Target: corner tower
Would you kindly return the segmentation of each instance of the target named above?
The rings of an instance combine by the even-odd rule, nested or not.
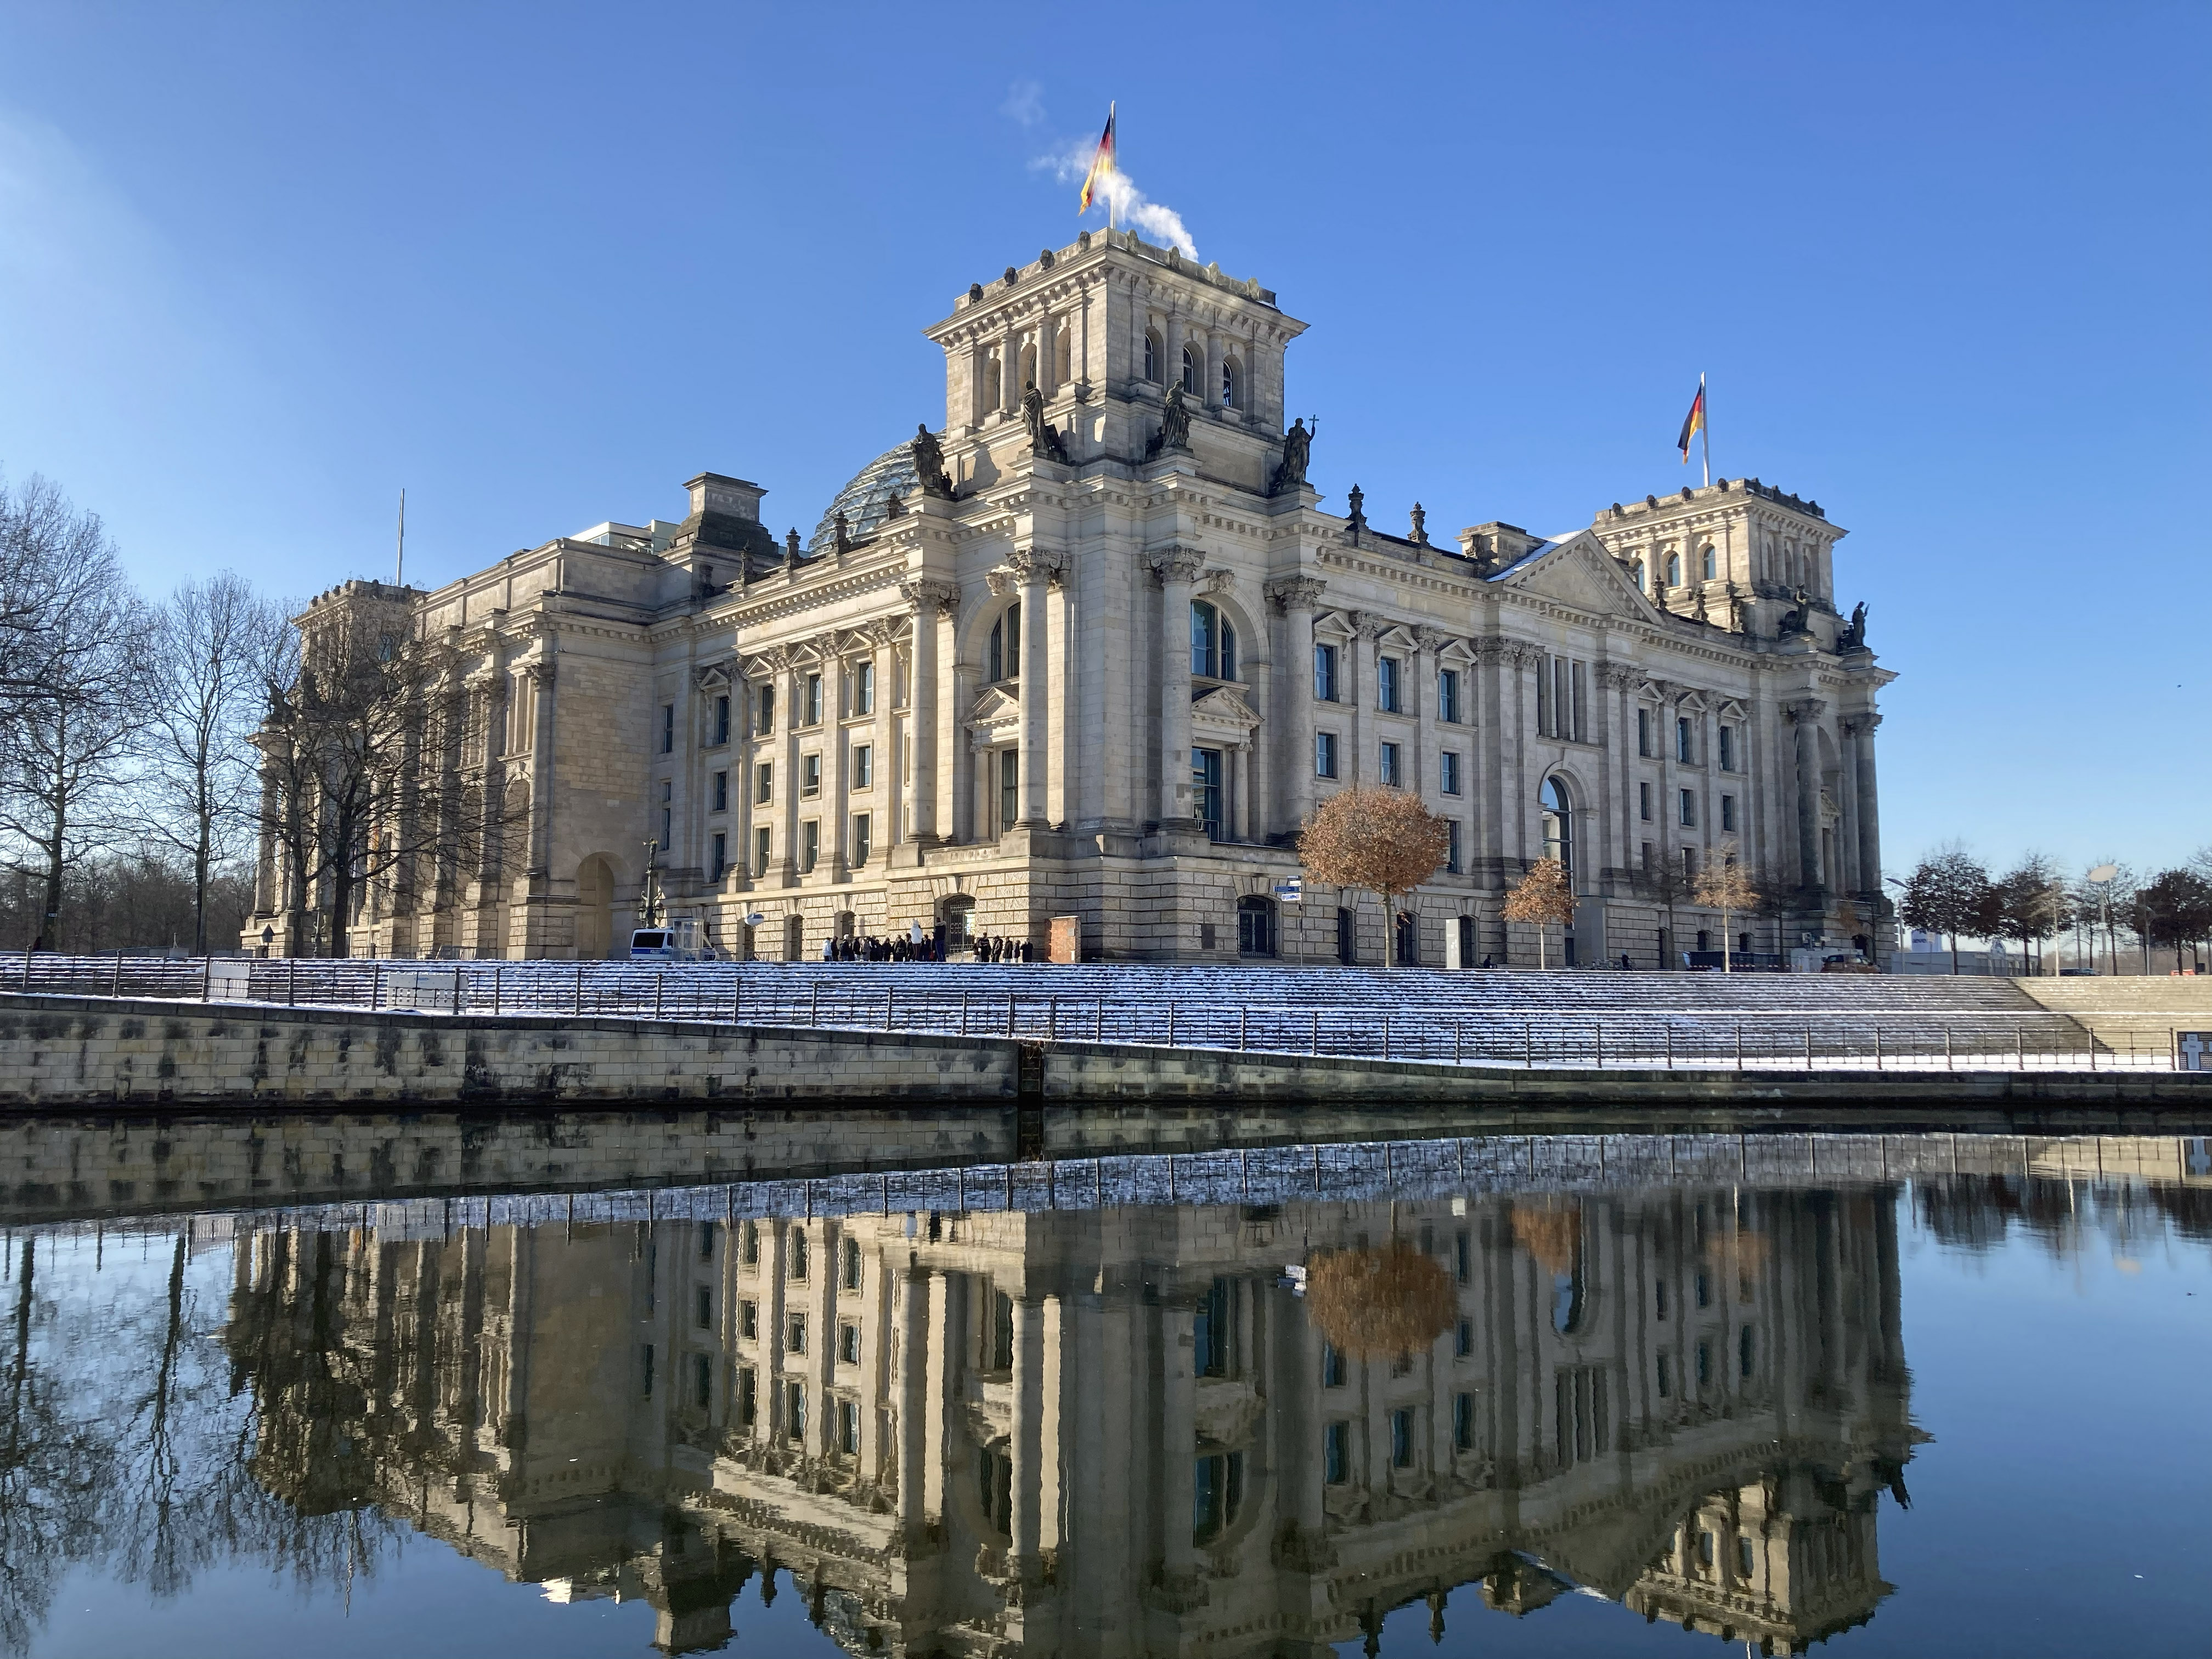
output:
[[[1282,313],[1272,291],[1121,231],[1082,234],[1073,244],[966,290],[950,317],[925,331],[946,354],[945,451],[956,489],[1002,477],[1030,441],[1022,405],[1025,388],[1033,381],[1071,464],[1141,460],[1163,427],[1170,391],[1178,388],[1191,425],[1188,443],[1204,472],[1256,490],[1265,489],[1285,431],[1284,353],[1306,325]]]

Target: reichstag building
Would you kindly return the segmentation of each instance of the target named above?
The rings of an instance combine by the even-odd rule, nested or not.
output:
[[[1048,939],[1054,918],[1075,918],[1083,956],[1105,959],[1534,964],[1534,931],[1502,919],[1506,890],[1547,851],[1566,862],[1578,900],[1569,959],[1653,968],[1721,945],[1722,918],[1692,902],[1696,872],[1733,851],[1765,898],[1731,924],[1736,949],[1882,939],[1875,699],[1889,678],[1834,600],[1835,526],[1815,503],[1746,478],[1601,507],[1588,527],[1548,538],[1492,520],[1432,541],[1419,508],[1387,529],[1370,521],[1356,488],[1334,514],[1306,478],[1312,434],[1285,417],[1285,350],[1303,330],[1267,289],[1112,230],[970,286],[927,334],[945,356],[945,415],[861,468],[804,543],[763,525],[761,485],[703,472],[681,520],[604,524],[514,555],[433,592],[349,582],[311,605],[303,629],[366,613],[453,646],[471,734],[430,763],[465,769],[512,811],[438,879],[371,880],[343,906],[351,953],[559,958],[623,955],[642,910],[657,904],[724,956],[811,958],[840,934]],[[1311,882],[1293,899],[1298,828],[1331,792],[1358,783],[1413,790],[1453,828],[1449,860],[1397,914]],[[265,841],[248,944],[287,951],[296,921],[280,846]]]

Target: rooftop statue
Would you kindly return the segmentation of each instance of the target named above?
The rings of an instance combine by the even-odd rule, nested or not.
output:
[[[1285,436],[1280,463],[1273,473],[1269,488],[1270,495],[1278,495],[1305,484],[1310,450],[1311,434],[1300,419],[1294,419],[1292,426]]]
[[[1026,385],[1022,399],[1024,418],[1030,434],[1031,453],[1035,457],[1065,463],[1068,459],[1061,435],[1047,420],[1044,410],[1044,399],[1032,380]]]
[[[1865,628],[1867,607],[1863,601],[1855,605],[1849,622],[1839,634],[1837,647],[1838,653],[1866,649]]]
[[[1181,384],[1170,385],[1163,404],[1161,429],[1146,443],[1146,459],[1150,459],[1168,450],[1188,450],[1190,416]]]
[[[916,435],[909,446],[921,494],[941,499],[951,499],[954,494],[951,481],[945,469],[941,446],[925,423],[918,422]]]

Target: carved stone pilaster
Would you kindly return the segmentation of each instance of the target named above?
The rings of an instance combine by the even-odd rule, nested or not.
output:
[[[1322,580],[1303,576],[1277,578],[1267,583],[1262,590],[1266,598],[1277,610],[1312,609],[1328,585]]]
[[[1146,556],[1155,580],[1164,586],[1170,582],[1189,583],[1195,580],[1203,567],[1204,555],[1200,550],[1179,544],[1170,544],[1150,551]]]
[[[939,615],[950,614],[958,600],[957,585],[939,579],[923,576],[906,576],[898,582],[898,591],[903,601],[919,611],[933,606]]]
[[[1818,720],[1826,712],[1826,705],[1824,700],[1813,697],[1803,697],[1789,702],[1783,706],[1784,712],[1792,723],[1806,723]]]

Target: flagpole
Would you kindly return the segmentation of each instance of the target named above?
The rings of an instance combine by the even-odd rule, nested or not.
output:
[[[405,492],[403,487],[399,495],[397,533],[395,586],[404,586],[404,508]]]
[[[1701,423],[1701,434],[1704,440],[1703,456],[1704,485],[1710,489],[1711,483],[1711,474],[1710,445],[1710,399],[1705,396],[1706,386],[1705,374],[1700,374],[1700,399],[1704,405],[1704,418]]]
[[[1116,119],[1117,100],[1109,100],[1109,132],[1113,135],[1114,152],[1109,158],[1109,167],[1118,172],[1118,133]],[[1116,198],[1111,188],[1109,178],[1108,189],[1109,238],[1115,227]]]

